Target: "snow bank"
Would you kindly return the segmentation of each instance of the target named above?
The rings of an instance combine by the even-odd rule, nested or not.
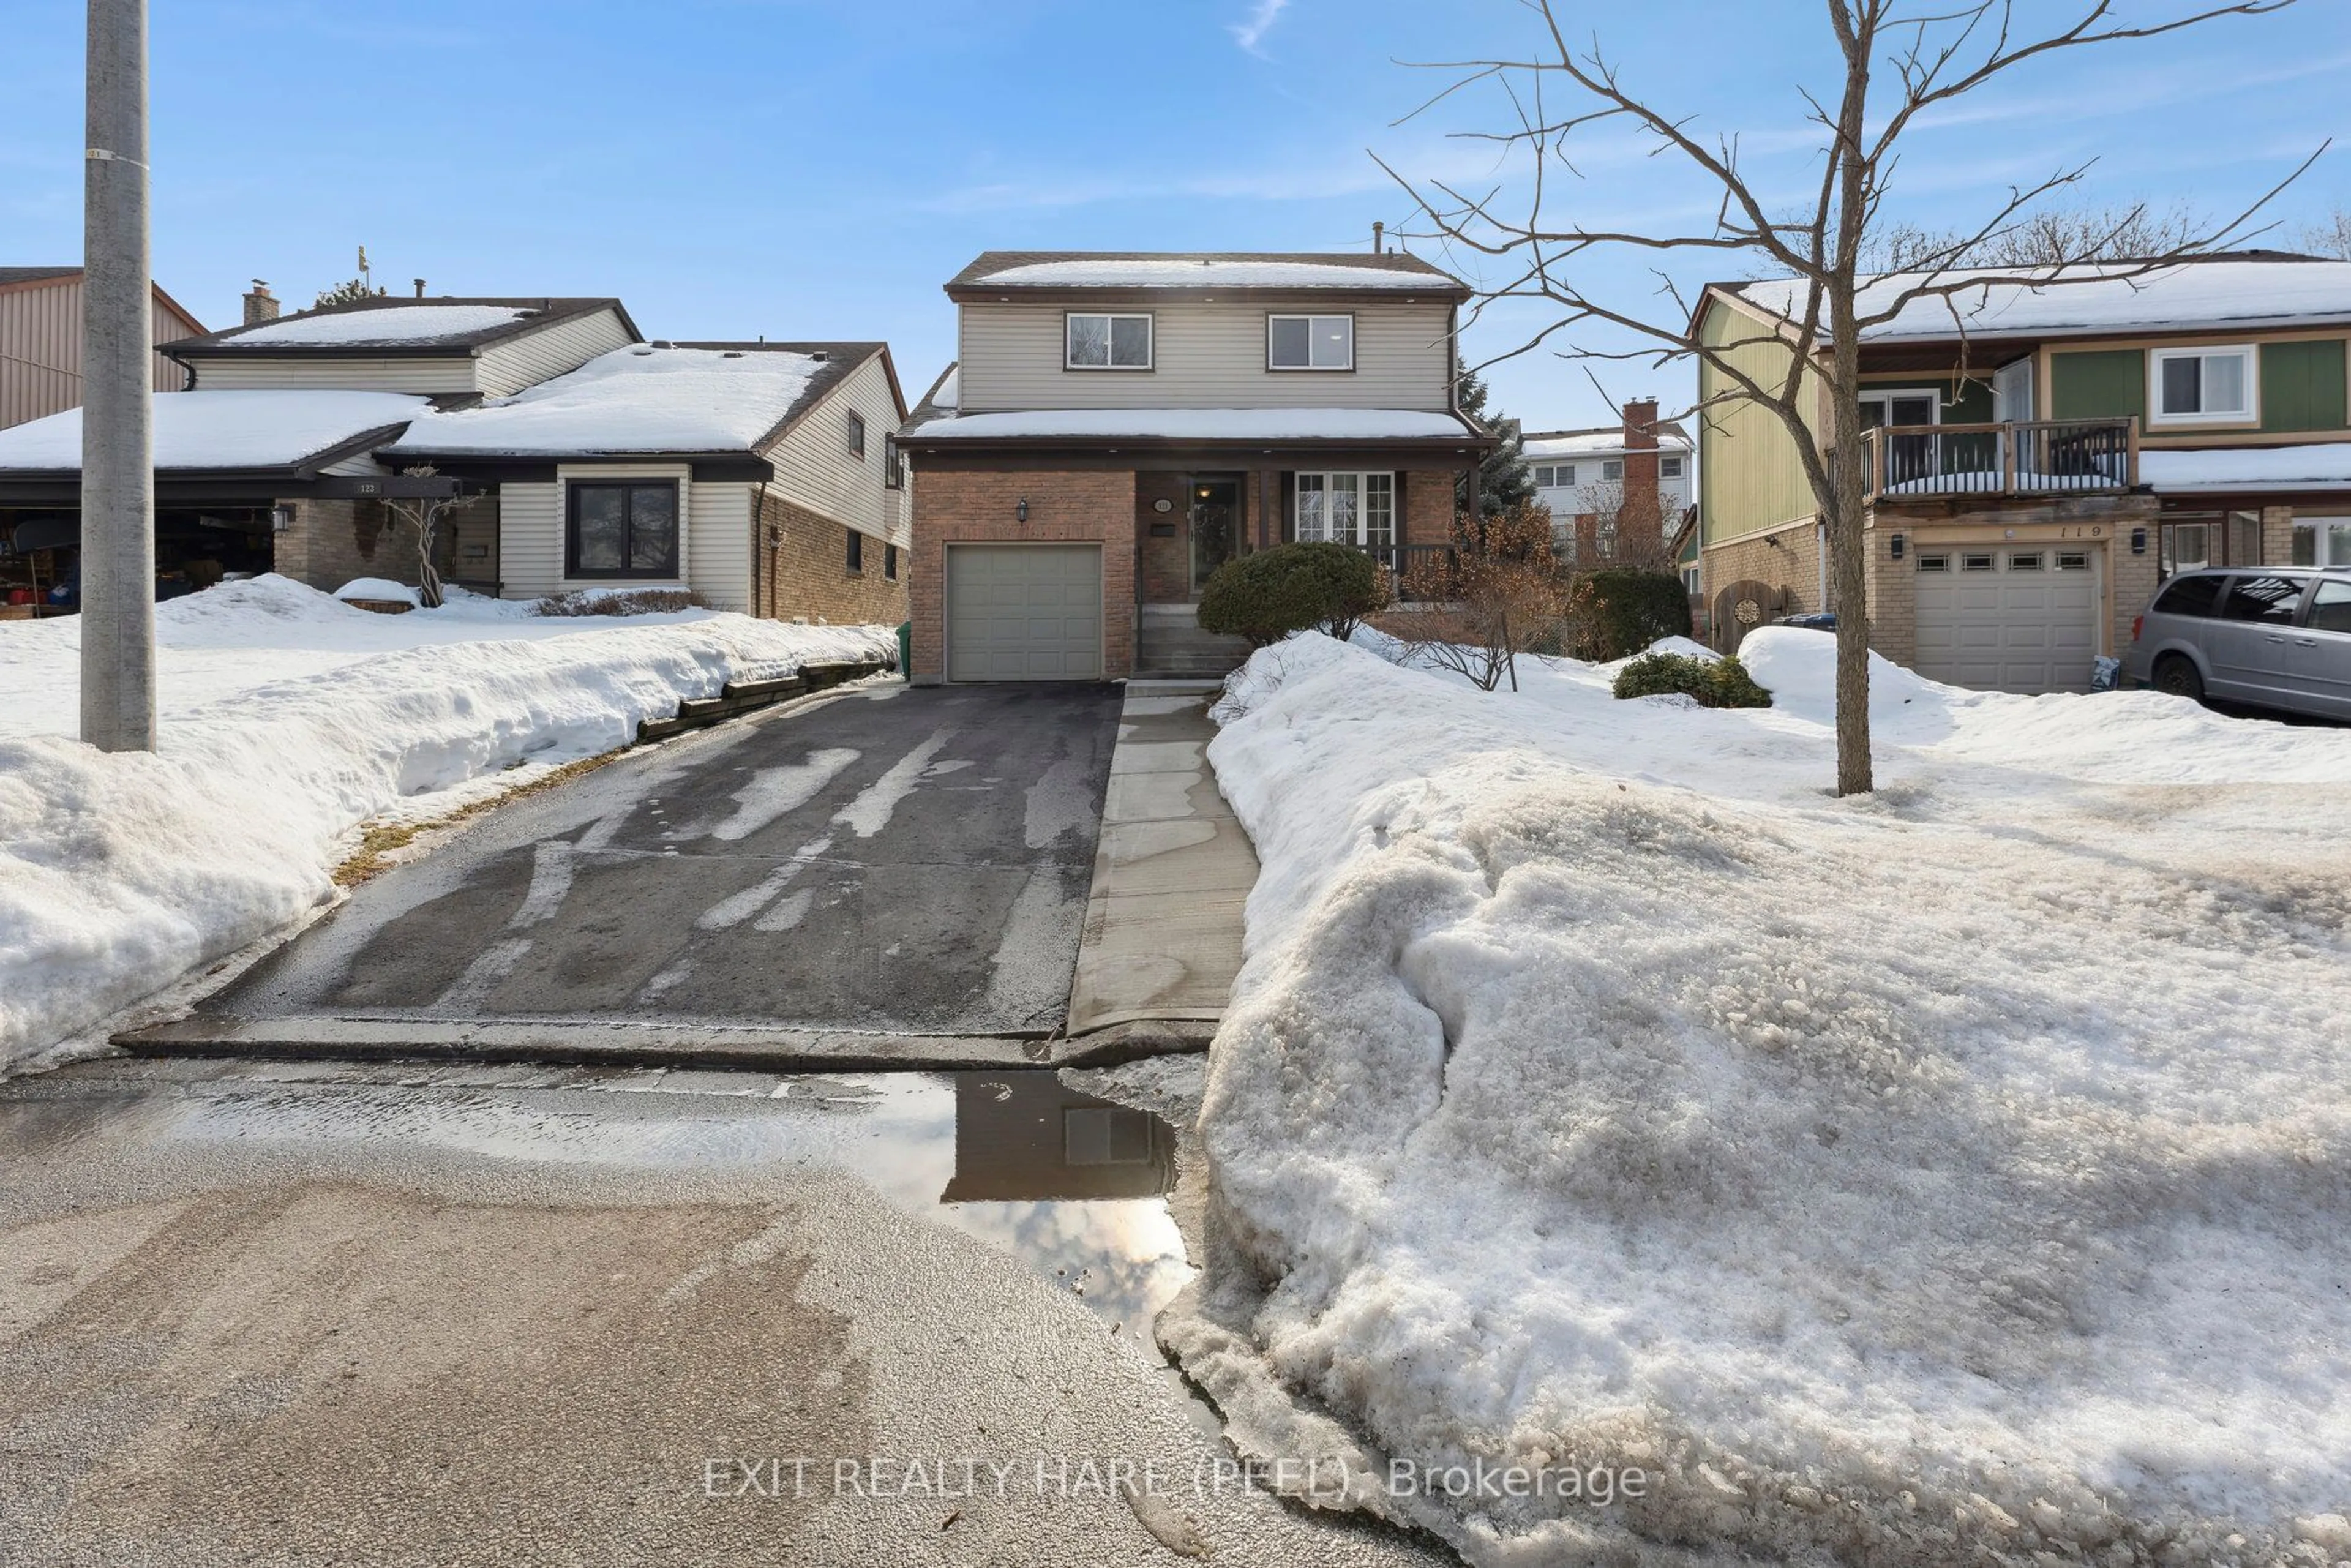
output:
[[[421,602],[418,590],[386,579],[368,577],[352,580],[335,591],[333,596],[338,601],[360,600],[416,605]]]
[[[1398,1459],[1646,1472],[1645,1495],[1602,1508],[1554,1499],[1404,1500],[1482,1563],[1686,1561],[1718,1548],[1812,1561],[2299,1562],[2350,1503],[2351,1100],[2340,1057],[2351,1031],[2351,845],[2327,825],[2351,776],[2351,733],[2229,720],[2148,694],[2013,698],[1886,679],[1877,796],[1830,799],[1829,637],[1773,628],[1741,649],[1781,705],[1766,711],[1686,710],[1614,701],[1593,666],[1522,664],[1522,694],[1487,694],[1312,636],[1259,653],[1238,677],[1209,757],[1265,867],[1248,905],[1247,960],[1215,1050],[1201,1126],[1232,1237],[1264,1285],[1238,1324],[1272,1374]]]
[[[894,645],[886,628],[794,626],[713,613],[552,622],[489,610],[482,600],[397,617],[372,616],[279,577],[263,577],[162,605],[162,735],[158,755],[103,755],[69,738],[77,687],[66,621],[0,624],[0,1066],[30,1054],[298,916],[332,893],[329,877],[355,825],[389,807],[524,763],[558,763],[624,745],[641,718],[672,713],[680,697],[713,695],[729,678],[778,674],[808,660],[869,656]],[[192,659],[204,679],[178,679]]]

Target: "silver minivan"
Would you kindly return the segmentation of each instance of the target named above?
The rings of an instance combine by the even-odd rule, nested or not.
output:
[[[2135,682],[2193,699],[2213,699],[2351,720],[2351,570],[2294,567],[2248,568],[2186,571],[2168,580],[2136,622],[2126,670]]]

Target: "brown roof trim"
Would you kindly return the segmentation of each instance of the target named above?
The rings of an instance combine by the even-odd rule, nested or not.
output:
[[[29,290],[82,277],[86,270],[79,267],[0,267],[0,294]],[[207,331],[199,319],[179,303],[171,294],[151,279],[152,296],[202,337]]]
[[[1238,455],[1255,453],[1280,455],[1336,450],[1463,454],[1490,450],[1499,444],[1496,436],[1467,434],[1458,437],[1394,437],[1214,439],[1190,436],[1053,437],[952,437],[925,442],[920,425],[899,434],[901,451],[940,456],[953,453],[1110,454],[1129,451],[1200,450]]]

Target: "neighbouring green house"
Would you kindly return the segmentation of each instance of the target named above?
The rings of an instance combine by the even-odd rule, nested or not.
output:
[[[2123,264],[2070,268],[2053,285],[2049,273],[1989,272],[1957,295],[1920,298],[1860,335],[1864,425],[1868,444],[1867,613],[1873,647],[1938,681],[2018,693],[2088,689],[2095,656],[2124,652],[2133,619],[2168,573],[2202,565],[2351,564],[2351,262],[2251,251],[2139,272]],[[1733,377],[1701,361],[1699,587],[1719,645],[1732,646],[1746,628],[1782,614],[1833,610],[1818,515],[1795,442],[1768,408],[1740,397]],[[1826,354],[1829,342],[1801,343],[1803,284],[1780,279],[1708,287],[1698,308],[1695,331],[1748,376],[1785,380],[1796,353]],[[1895,275],[1866,285],[1862,314],[1918,279]]]

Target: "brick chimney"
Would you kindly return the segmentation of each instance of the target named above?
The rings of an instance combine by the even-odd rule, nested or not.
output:
[[[255,278],[253,290],[243,296],[243,325],[251,326],[278,319],[282,303],[271,294],[266,281]]]
[[[1664,518],[1659,489],[1657,424],[1658,404],[1653,397],[1625,402],[1622,411],[1625,455],[1622,499],[1617,520],[1617,557],[1633,564],[1661,564],[1664,544]]]

